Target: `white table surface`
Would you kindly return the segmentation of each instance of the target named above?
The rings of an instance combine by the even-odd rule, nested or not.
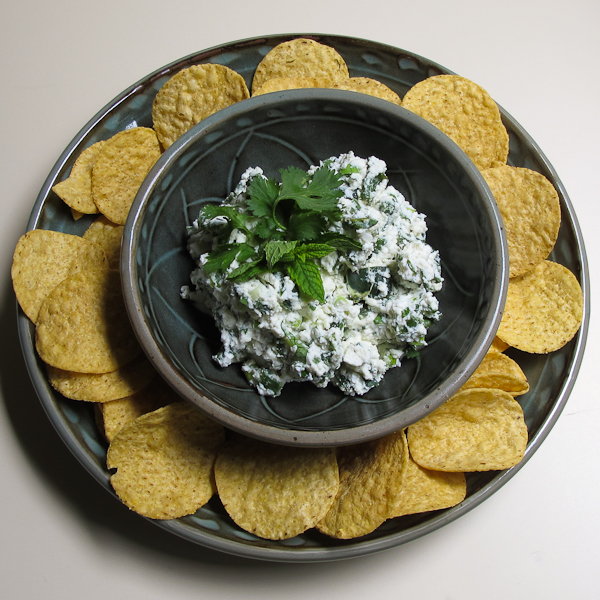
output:
[[[592,297],[596,298],[600,254],[598,176],[600,169],[599,0],[422,0],[408,3],[401,0],[257,0],[253,1],[143,0],[21,0],[2,3],[0,10],[0,251],[2,344],[0,352],[0,597],[8,600],[35,599],[137,600],[205,598],[292,599],[309,597],[346,600],[370,598],[468,599],[588,599],[600,597],[600,477],[598,473],[600,413],[597,367],[600,357],[597,319],[592,318],[587,347],[580,374],[564,412],[540,449],[506,486],[466,516],[421,539],[375,555],[336,563],[295,565],[256,562],[210,552],[168,534],[125,509],[88,475],[61,442],[39,405],[21,358],[15,323],[15,304],[9,273],[13,249],[24,228],[39,189],[60,153],[90,117],[121,91],[150,72],[182,56],[232,40],[273,33],[310,32],[351,35],[398,46],[431,59],[479,83],[534,137],[557,171],[570,196],[582,228],[591,269]]]

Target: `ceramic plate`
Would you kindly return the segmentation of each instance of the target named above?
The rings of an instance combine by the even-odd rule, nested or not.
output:
[[[231,554],[267,560],[298,562],[335,560],[373,553],[416,539],[460,517],[490,496],[512,477],[533,454],[548,434],[563,409],[578,373],[586,338],[589,320],[589,274],[582,237],[572,205],[556,173],[538,146],[518,123],[501,108],[503,120],[510,136],[509,164],[539,171],[553,183],[560,196],[563,216],[558,242],[549,258],[568,267],[579,278],[584,294],[584,317],[581,329],[575,338],[561,350],[547,355],[530,355],[510,349],[507,353],[517,360],[527,375],[531,388],[529,393],[518,398],[523,407],[530,437],[524,460],[517,466],[505,471],[467,474],[467,498],[455,508],[390,520],[370,535],[354,540],[335,540],[312,531],[285,541],[262,540],[239,529],[229,518],[216,498],[193,515],[172,521],[156,521],[157,525],[190,541]],[[81,235],[94,217],[86,217],[74,222],[69,210],[51,190],[54,183],[65,178],[81,151],[96,141],[103,140],[128,127],[152,126],[151,109],[154,96],[167,79],[181,69],[197,63],[210,62],[227,65],[245,77],[249,88],[255,67],[271,48],[293,36],[278,35],[244,40],[212,48],[184,58],[154,72],[126,90],[95,115],[62,153],[41,189],[27,228],[43,228]],[[62,439],[89,472],[99,483],[112,492],[105,463],[106,443],[95,425],[93,407],[89,404],[65,399],[51,388],[45,376],[45,369],[34,350],[34,327],[19,310],[19,333],[27,366],[43,407]],[[442,66],[404,50],[369,41],[338,36],[302,34],[337,49],[348,64],[351,76],[372,77],[381,81],[402,96],[412,85],[429,76],[450,72]]]

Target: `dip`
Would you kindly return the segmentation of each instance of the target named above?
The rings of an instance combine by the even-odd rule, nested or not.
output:
[[[252,214],[249,188],[256,177],[268,181],[260,167],[248,168],[235,189],[220,206],[221,214],[203,210],[188,231],[188,249],[197,266],[191,275],[191,286],[182,287],[182,297],[192,300],[199,309],[211,313],[221,333],[222,349],[214,358],[222,368],[239,362],[248,380],[261,395],[278,396],[286,382],[309,381],[320,387],[333,384],[349,395],[362,395],[378,384],[390,368],[400,366],[402,359],[416,356],[424,345],[428,326],[441,317],[435,294],[442,286],[439,256],[425,241],[426,221],[387,180],[385,163],[376,157],[360,158],[349,152],[322,162],[305,172],[308,182],[322,168],[336,173],[338,197],[335,217],[320,221],[326,230],[319,239],[294,242],[277,241],[278,249],[295,248],[340,234],[351,245],[350,249],[335,249],[299,264],[314,263],[320,275],[321,297],[310,296],[291,277],[291,252],[272,268],[255,266],[256,258],[265,246],[265,234],[255,235],[255,228],[266,221]],[[215,265],[230,249],[244,247],[244,251],[218,269]],[[235,211],[246,220],[240,221],[231,211]],[[245,270],[246,276],[234,276]]]

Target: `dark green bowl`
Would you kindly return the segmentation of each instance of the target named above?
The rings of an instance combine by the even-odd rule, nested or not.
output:
[[[500,319],[505,297],[508,262],[500,215],[488,187],[471,161],[444,133],[416,115],[388,101],[353,92],[325,89],[300,89],[257,96],[219,111],[182,136],[164,153],[141,186],[125,226],[122,261],[125,300],[134,328],[143,348],[164,378],[187,400],[231,429],[275,443],[314,446],[348,444],[383,436],[419,420],[449,398],[463,384],[481,360],[492,341]],[[439,251],[445,283],[438,297],[443,318],[428,331],[428,344],[417,358],[403,361],[402,365],[387,372],[381,384],[361,397],[347,396],[335,387],[319,388],[308,382],[287,384],[278,398],[261,397],[247,382],[238,364],[221,369],[211,357],[219,350],[220,338],[212,320],[180,297],[181,286],[188,284],[194,265],[186,250],[186,227],[196,218],[204,201],[227,197],[248,167],[261,166],[267,175],[277,177],[280,169],[293,165],[305,169],[323,159],[350,151],[364,158],[374,155],[387,162],[390,181],[418,211],[427,215],[427,242]]]

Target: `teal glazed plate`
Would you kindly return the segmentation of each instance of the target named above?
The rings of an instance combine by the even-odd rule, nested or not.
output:
[[[290,540],[274,541],[260,539],[238,528],[227,515],[216,497],[192,516],[169,521],[153,521],[159,526],[188,540],[219,551],[255,559],[291,562],[313,562],[344,559],[378,552],[421,537],[460,517],[488,498],[511,478],[533,454],[547,436],[565,406],[579,370],[589,325],[589,273],[583,240],[573,207],[557,174],[538,146],[521,126],[501,108],[502,117],[510,137],[509,165],[531,168],[541,173],[553,183],[559,194],[562,208],[562,223],[557,243],[549,258],[568,267],[578,278],[584,293],[584,317],[580,330],[573,340],[559,351],[546,355],[530,355],[511,349],[507,353],[518,362],[528,377],[531,391],[518,398],[523,408],[529,432],[529,440],[524,459],[519,465],[505,471],[467,474],[467,499],[453,508],[389,520],[370,535],[352,540],[334,540],[311,530]],[[88,216],[74,222],[70,211],[51,190],[52,186],[67,177],[79,153],[95,142],[106,139],[127,127],[152,126],[151,109],[155,93],[176,72],[193,64],[211,62],[227,65],[242,75],[250,85],[255,68],[267,52],[277,44],[295,37],[310,37],[335,48],[347,62],[351,76],[374,77],[402,96],[416,83],[430,76],[451,72],[438,64],[404,50],[370,41],[331,35],[296,34],[268,36],[234,42],[193,54],[155,71],[126,90],[106,106],[86,124],[60,156],[41,189],[27,227],[49,229],[81,235],[94,218]],[[19,333],[26,363],[35,388],[48,417],[65,443],[91,475],[113,494],[105,464],[107,444],[95,425],[93,407],[86,403],[68,400],[53,390],[47,379],[44,366],[35,353],[34,326],[19,309],[18,314]]]

